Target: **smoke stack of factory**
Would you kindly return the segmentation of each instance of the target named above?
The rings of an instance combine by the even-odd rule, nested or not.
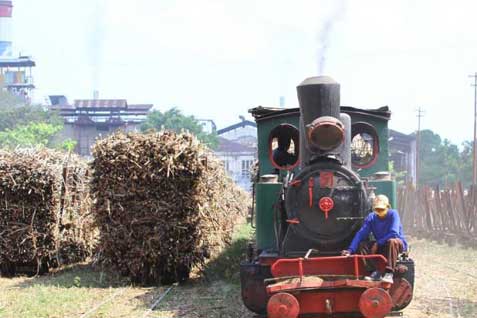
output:
[[[12,1],[0,1],[0,57],[3,58],[12,56],[12,14],[13,8]]]
[[[35,88],[33,78],[32,68],[36,66],[35,62],[31,57],[25,56],[16,56],[16,54],[13,50],[13,36],[12,29],[13,23],[12,19],[13,7],[12,1],[8,0],[6,1],[0,0],[0,88],[8,92],[28,104],[32,102],[32,93]]]

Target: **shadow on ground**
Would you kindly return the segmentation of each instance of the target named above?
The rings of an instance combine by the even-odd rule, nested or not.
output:
[[[182,317],[199,318],[203,317],[212,318],[249,318],[256,317],[246,309],[242,303],[240,289],[240,262],[244,260],[246,256],[247,246],[249,241],[247,237],[236,239],[223,251],[214,259],[208,262],[204,269],[195,277],[173,288],[167,296],[157,306],[151,317]],[[168,289],[165,285],[163,288],[152,290],[140,297],[143,301],[145,307],[150,308],[153,303]]]
[[[17,285],[18,288],[27,288],[40,285],[43,286],[52,286],[66,288],[70,288],[74,287],[79,288],[101,288],[120,287],[126,285],[129,281],[126,279],[118,278],[118,276],[113,273],[94,268],[89,264],[76,264],[59,269],[44,275],[28,278]]]

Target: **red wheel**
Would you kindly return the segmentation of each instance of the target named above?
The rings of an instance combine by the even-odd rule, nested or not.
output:
[[[391,296],[394,306],[398,308],[403,308],[407,306],[412,301],[413,291],[411,285],[405,278],[395,279],[394,283],[389,291],[389,293]]]
[[[300,310],[299,303],[297,299],[292,295],[288,293],[279,293],[274,295],[270,298],[268,302],[267,307],[268,318],[297,318],[299,314]]]
[[[359,305],[360,310],[363,315],[367,318],[382,318],[386,316],[391,310],[393,306],[392,299],[388,292],[382,289],[378,288],[370,288],[363,293],[360,298]]]

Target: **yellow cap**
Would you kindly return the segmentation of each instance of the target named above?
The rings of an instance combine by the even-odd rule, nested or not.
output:
[[[373,202],[373,209],[386,209],[390,208],[389,200],[387,196],[383,195],[377,195]]]

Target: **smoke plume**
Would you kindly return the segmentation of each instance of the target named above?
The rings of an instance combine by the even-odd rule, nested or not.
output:
[[[327,57],[328,48],[330,48],[331,38],[335,24],[342,19],[346,8],[346,0],[339,0],[337,1],[333,1],[334,7],[330,15],[324,22],[320,32],[318,36],[318,43],[319,41],[318,50],[318,75],[323,75],[325,69]]]
[[[97,0],[93,8],[91,19],[92,23],[91,24],[92,29],[91,30],[89,42],[91,73],[91,84],[93,92],[99,91],[100,87],[100,79],[102,68],[102,54],[104,39],[105,38],[104,33],[105,25],[104,27],[105,15],[105,4],[103,0]]]

